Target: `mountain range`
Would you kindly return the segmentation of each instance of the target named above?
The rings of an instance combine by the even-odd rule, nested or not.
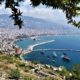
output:
[[[56,21],[54,22],[50,21],[37,18],[35,18],[27,16],[22,16],[22,21],[23,19],[24,24],[23,28],[26,29],[31,30],[35,30],[39,31],[37,30],[42,31],[53,32],[55,35],[55,33],[62,34],[80,34],[80,29],[77,28],[73,26],[68,24],[60,23],[60,21]],[[19,28],[16,26],[14,26],[14,24],[13,19],[12,21],[10,17],[9,19],[9,15],[0,15],[0,29],[3,28],[17,29]]]

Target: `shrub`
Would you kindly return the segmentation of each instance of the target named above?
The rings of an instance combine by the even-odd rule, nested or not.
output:
[[[78,80],[80,80],[80,64],[77,64],[73,66],[72,73],[73,77],[77,79]]]
[[[33,79],[27,76],[26,77],[25,75],[24,80],[31,80]]]
[[[19,80],[20,76],[20,73],[18,69],[12,69],[10,73],[10,77],[8,78],[12,79]]]
[[[30,68],[31,67],[26,66],[25,68],[24,66],[24,71],[27,72],[29,72]]]

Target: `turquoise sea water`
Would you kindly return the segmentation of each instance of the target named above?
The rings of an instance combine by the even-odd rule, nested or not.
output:
[[[35,61],[39,62],[43,64],[47,64],[55,66],[59,67],[57,66],[65,66],[66,68],[70,68],[75,64],[80,64],[80,52],[64,50],[62,51],[56,50],[52,51],[54,50],[44,50],[44,52],[43,50],[44,54],[41,54],[41,51],[32,51],[31,53],[27,54],[26,54],[23,56],[25,60]],[[17,42],[16,44],[20,46],[21,48],[26,49],[27,49],[28,46],[31,45],[38,43],[40,43],[44,41],[55,40],[54,42],[44,44],[36,46],[35,46],[33,50],[44,49],[69,49],[80,50],[80,36],[67,36],[64,35],[60,36],[42,36],[37,38],[40,39],[35,41],[30,38],[26,39],[25,39],[22,41]],[[64,61],[61,57],[63,53],[64,52],[65,52],[71,60],[72,61],[68,62]],[[55,51],[57,55],[57,56],[55,59],[53,56],[53,52]],[[54,59],[55,61],[56,62],[53,61]]]

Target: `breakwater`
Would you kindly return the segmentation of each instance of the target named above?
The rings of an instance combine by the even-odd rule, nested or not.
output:
[[[56,40],[51,40],[49,41],[45,41],[37,44],[31,45],[25,50],[24,51],[25,53],[29,53],[29,52],[33,51],[33,48],[39,45],[50,43],[55,41]]]
[[[80,50],[68,49],[37,49],[32,51],[46,51],[50,50],[57,51],[73,51],[80,52]]]

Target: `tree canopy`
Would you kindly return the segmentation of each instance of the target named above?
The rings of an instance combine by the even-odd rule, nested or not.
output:
[[[68,23],[69,23],[79,28],[80,26],[80,21],[78,22],[75,20],[73,18],[80,15],[80,0],[30,0],[33,7],[36,7],[41,4],[46,5],[46,7],[52,7],[54,9],[62,9],[62,10],[66,15],[66,19],[67,17]],[[4,1],[5,1],[5,8],[10,8],[12,12],[13,13],[9,16],[14,20],[14,25],[18,25],[20,29],[23,25],[23,20],[21,18],[22,12],[18,9],[20,1],[21,2],[22,1],[23,3],[24,0],[0,0],[0,4]]]

